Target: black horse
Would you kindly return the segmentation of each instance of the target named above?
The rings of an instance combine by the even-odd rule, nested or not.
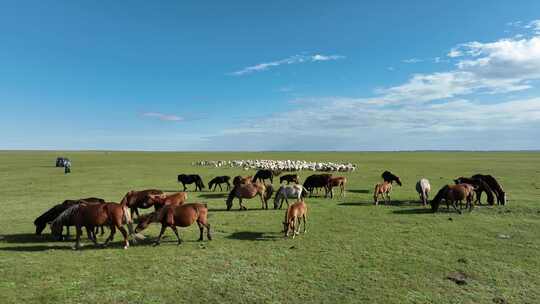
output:
[[[34,224],[36,228],[35,233],[36,235],[40,235],[47,225],[49,223],[56,219],[59,215],[70,207],[77,204],[81,203],[82,201],[86,202],[95,203],[103,203],[106,201],[100,198],[90,197],[91,198],[86,198],[78,200],[66,200],[62,203],[54,206],[35,219]],[[70,233],[69,232],[69,227],[67,227],[67,232],[66,237],[69,237]],[[103,228],[101,228],[101,229],[103,233]],[[61,234],[59,237],[62,238]]]
[[[394,181],[400,186],[402,186],[402,181],[401,183],[400,177],[395,175],[389,171],[384,171],[381,176],[385,182],[393,183]]]
[[[495,194],[497,198],[497,203],[501,205],[505,205],[506,203],[506,194],[502,187],[502,186],[493,176],[489,175],[476,174],[471,177],[475,179],[480,179],[484,181],[485,183],[489,185],[489,186]]]
[[[182,174],[178,175],[178,183],[182,183],[184,193],[187,189],[185,184],[190,184],[195,183],[196,186],[195,191],[199,190],[200,191],[205,188],[204,184],[200,176],[195,174],[185,175],[187,174]]]
[[[314,174],[309,176],[308,176],[304,182],[303,187],[309,192],[309,196],[311,197],[314,190],[318,188],[324,188],[325,190],[325,197],[327,196],[329,189],[329,183],[331,176],[331,174]]]
[[[476,202],[481,205],[481,196],[482,192],[485,192],[487,196],[487,201],[489,205],[493,205],[494,203],[494,197],[491,189],[487,183],[482,180],[477,178],[472,178],[460,177],[454,180],[455,184],[459,184],[464,183],[472,185],[475,187],[476,198]]]
[[[213,178],[208,184],[208,189],[214,191],[215,191],[218,185],[220,187],[220,191],[223,191],[222,188],[221,184],[226,184],[227,186],[227,191],[229,191],[231,186],[229,180],[230,180],[230,176],[220,176]],[[214,189],[212,190],[212,187],[214,187]]]
[[[253,184],[254,183],[258,180],[259,180],[264,183],[265,180],[268,179],[270,180],[270,183],[273,183],[273,178],[274,176],[278,176],[282,173],[280,172],[279,172],[267,169],[262,169],[257,171],[252,180]]]
[[[296,174],[287,174],[280,177],[280,184],[284,182],[285,181],[287,181],[287,184],[289,184],[292,182],[299,184],[299,176]]]

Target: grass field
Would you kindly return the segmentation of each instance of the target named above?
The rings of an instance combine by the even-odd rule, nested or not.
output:
[[[0,152],[0,185],[2,194],[0,220],[0,303],[295,303],[496,303],[503,299],[511,303],[540,303],[540,153],[512,152],[473,153],[429,152],[398,153],[243,153],[12,152]],[[196,226],[180,230],[185,242],[177,247],[173,232],[168,230],[161,246],[152,248],[149,243],[158,233],[159,225],[154,225],[144,232],[149,241],[123,251],[120,237],[117,233],[113,246],[105,249],[94,248],[86,238],[82,251],[72,251],[73,242],[52,242],[47,228],[43,237],[34,236],[33,219],[53,205],[69,198],[96,196],[117,202],[128,190],[150,188],[177,191],[176,175],[180,173],[200,173],[205,182],[217,175],[234,175],[252,173],[237,169],[220,169],[193,167],[190,162],[204,159],[294,159],[353,162],[359,166],[357,172],[344,174],[349,178],[348,191],[345,199],[309,198],[308,233],[295,239],[284,239],[280,231],[284,211],[260,210],[259,199],[249,200],[246,205],[250,210],[239,213],[237,200],[231,212],[225,212],[225,193],[189,193],[191,201],[206,201],[209,205],[214,241],[196,242],[198,231]],[[414,186],[419,177],[428,177],[435,191],[455,177],[481,172],[496,175],[508,193],[508,207],[481,207],[462,215],[451,212],[429,213],[418,204]],[[392,206],[373,206],[371,190],[385,168],[398,173],[404,182],[403,187],[394,187]],[[74,172],[67,176],[53,164],[57,155],[71,157]],[[463,272],[469,277],[467,285],[458,285],[445,277],[451,272]],[[312,172],[299,172],[302,180]]]

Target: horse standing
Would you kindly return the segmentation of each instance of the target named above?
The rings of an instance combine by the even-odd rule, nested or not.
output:
[[[328,182],[328,187],[327,185],[330,195],[330,197],[333,198],[333,188],[336,187],[340,187],[340,196],[343,197],[345,196],[345,186],[347,182],[347,178],[342,176],[331,176]]]
[[[395,175],[389,171],[384,171],[381,176],[385,182],[393,183],[394,181],[400,186],[402,186],[402,183],[400,177]]]
[[[208,216],[208,209],[206,204],[198,203],[187,203],[189,204],[175,205],[167,205],[159,211],[153,212],[142,217],[135,230],[138,233],[145,229],[151,222],[157,222],[161,223],[161,228],[160,233],[154,245],[159,245],[162,237],[167,227],[171,228],[175,234],[178,240],[178,245],[182,244],[182,241],[176,227],[190,227],[195,221],[198,224],[200,232],[199,242],[203,240],[204,227],[207,229],[207,236],[208,240],[212,240],[210,229],[210,225],[207,220]]]
[[[494,191],[497,198],[497,204],[504,205],[506,205],[507,201],[506,193],[505,192],[502,187],[502,186],[493,176],[489,175],[476,174],[471,177],[475,179],[477,178],[482,180]]]
[[[494,197],[491,189],[488,184],[481,179],[476,178],[472,178],[460,177],[454,180],[455,184],[469,184],[474,186],[475,188],[476,197],[476,201],[480,206],[481,204],[481,196],[482,192],[485,192],[487,196],[487,201],[489,205],[494,205]]]
[[[428,179],[424,178],[421,178],[416,184],[416,190],[420,196],[420,199],[424,206],[426,206],[428,202],[429,192],[431,191],[431,187]]]
[[[378,200],[379,196],[381,196],[386,204],[387,200],[389,204],[391,202],[390,193],[392,189],[392,183],[387,181],[383,181],[383,183],[380,183],[375,185],[374,194],[373,196],[375,205],[378,205]]]
[[[145,209],[149,208],[153,205],[151,197],[157,195],[162,195],[163,191],[155,189],[146,189],[148,190],[136,191],[130,191],[125,195],[121,201],[121,203],[127,206],[130,210],[130,215],[132,218],[134,213],[139,217],[138,207]]]
[[[177,178],[178,182],[182,184],[184,193],[186,190],[187,192],[186,184],[190,184],[195,183],[195,187],[196,186],[194,191],[202,191],[205,187],[201,177],[199,175],[195,174],[191,174],[187,175],[185,174],[181,174],[177,176]]]
[[[226,184],[227,188],[226,190],[229,191],[231,186],[230,181],[229,183],[230,177],[231,176],[220,176],[213,178],[208,184],[208,189],[210,190],[215,191],[218,185],[221,191],[223,191],[221,184]],[[212,187],[214,187],[214,189],[212,190]]]
[[[267,179],[269,179],[271,184],[273,183],[273,178],[274,176],[278,176],[282,173],[280,172],[267,169],[262,169],[257,171],[252,180],[252,183],[254,183],[258,181],[264,182]]]
[[[298,233],[299,235],[300,225],[300,219],[302,219],[304,224],[304,228],[303,233],[306,233],[307,229],[306,224],[307,220],[307,213],[308,209],[307,205],[304,200],[301,200],[289,205],[285,214],[285,219],[283,223],[284,233],[285,231],[285,237],[288,237],[291,232],[293,233],[293,240]]]
[[[280,186],[280,187],[276,193],[274,200],[274,209],[280,208],[281,210],[284,200],[287,204],[289,206],[288,198],[296,198],[298,201],[307,195],[307,190],[302,186],[297,184],[295,185],[289,185],[285,186],[285,185]]]
[[[304,188],[308,190],[309,194],[310,198],[311,197],[314,189],[320,188],[324,188],[325,192],[325,197],[327,196],[328,192],[328,185],[329,181],[332,176],[331,174],[314,174],[307,177],[303,184]]]
[[[178,193],[171,194],[151,195],[150,197],[150,201],[154,207],[156,211],[162,208],[167,205],[180,205],[187,201],[188,196],[187,192],[176,192]]]
[[[299,178],[298,174],[286,174],[280,177],[280,184],[281,184],[285,181],[289,184],[292,182],[298,184],[299,184]]]
[[[230,210],[232,206],[234,197],[239,199],[240,210],[248,210],[242,203],[242,199],[249,199],[253,198],[258,195],[260,197],[262,205],[262,209],[268,209],[267,199],[269,198],[267,195],[267,190],[265,185],[260,183],[251,183],[247,184],[242,184],[235,186],[231,192],[230,192],[226,201],[227,210]]]
[[[471,185],[465,184],[460,184],[456,185],[447,185],[441,188],[437,194],[431,202],[431,207],[433,212],[437,211],[442,200],[445,199],[447,206],[448,211],[450,202],[454,208],[460,215],[462,211],[457,208],[457,203],[460,203],[464,200],[466,200],[470,211],[472,211],[473,205],[472,201],[472,197],[474,189]]]

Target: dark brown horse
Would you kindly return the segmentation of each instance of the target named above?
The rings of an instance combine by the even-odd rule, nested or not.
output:
[[[229,191],[231,186],[230,181],[229,183],[230,177],[231,176],[220,176],[213,178],[208,184],[209,191],[210,190],[215,191],[218,185],[220,189],[220,191],[223,191],[221,184],[226,184],[227,188],[226,190]],[[213,186],[213,190],[212,188]]]
[[[469,184],[474,186],[475,187],[476,199],[475,203],[477,203],[481,206],[481,196],[482,192],[485,192],[487,196],[487,201],[489,205],[494,205],[494,197],[491,189],[488,184],[481,179],[476,178],[472,178],[460,177],[456,179],[453,181],[457,184]]]
[[[488,175],[477,174],[472,176],[472,178],[479,179],[480,179],[487,183],[492,190],[493,191],[494,191],[497,198],[497,203],[501,205],[506,205],[507,201],[506,194],[502,187],[502,186],[493,176],[489,175]]]
[[[260,197],[262,205],[262,209],[268,209],[267,201],[269,198],[267,188],[264,184],[258,183],[249,183],[247,184],[242,184],[235,186],[231,192],[230,192],[226,201],[227,210],[230,210],[233,204],[233,199],[238,198],[239,200],[240,210],[248,210],[242,203],[242,199],[249,199],[253,198],[258,195]]]
[[[96,203],[92,204],[84,203],[80,203],[69,208],[61,214],[58,218],[54,220],[51,226],[52,230],[56,233],[61,232],[63,225],[74,225],[77,231],[74,249],[80,249],[80,240],[82,233],[82,227],[86,229],[88,237],[96,245],[98,245],[96,237],[92,233],[95,227],[106,225],[110,227],[110,234],[103,245],[104,247],[112,240],[117,228],[121,232],[124,238],[124,249],[129,248],[128,233],[122,225],[128,224],[129,234],[133,236],[132,221],[128,208],[125,204],[109,203]],[[135,242],[135,238],[132,240]]]
[[[389,171],[384,171],[381,176],[385,182],[393,183],[394,181],[400,186],[402,186],[402,183],[400,177],[395,175]]]
[[[183,188],[183,192],[187,191],[186,184],[190,184],[195,183],[196,186],[195,191],[200,190],[198,191],[202,191],[205,187],[201,177],[199,175],[195,174],[191,174],[187,175],[185,174],[181,174],[177,176],[177,178],[178,182],[182,184]]]
[[[333,176],[330,174],[315,174],[308,176],[305,180],[303,186],[309,193],[310,198],[311,197],[313,193],[313,189],[314,190],[318,188],[324,188],[325,192],[325,197],[327,196],[328,192],[328,186],[330,179]]]
[[[163,191],[155,189],[146,189],[148,190],[136,191],[130,191],[125,195],[121,201],[121,205],[122,204],[126,205],[130,210],[130,214],[132,218],[134,213],[139,217],[138,208],[146,209],[151,207],[153,205],[151,197],[157,195],[162,195]]]
[[[445,199],[447,206],[448,211],[450,202],[453,207],[457,212],[461,214],[461,210],[457,209],[457,203],[460,203],[464,200],[466,200],[469,207],[469,211],[472,211],[473,205],[472,199],[474,191],[474,186],[467,184],[460,184],[456,185],[447,185],[441,188],[437,194],[431,202],[432,211],[434,212],[438,211],[439,206],[443,199],[444,201]]]
[[[280,184],[286,181],[288,185],[289,184],[292,182],[298,184],[299,184],[299,178],[298,174],[286,174],[280,177]]]
[[[105,202],[102,198],[89,197],[91,198],[86,198],[78,200],[66,200],[62,203],[54,206],[35,219],[34,224],[36,229],[35,234],[39,236],[46,227],[46,225],[50,223],[55,219],[63,212],[70,207],[76,204],[78,204],[82,201],[91,202]],[[68,238],[70,234],[69,231],[69,227],[68,225],[67,230],[66,238]],[[62,240],[62,231],[58,237]],[[102,232],[103,234],[103,227]]]
[[[347,182],[347,178],[342,176],[333,176],[329,179],[328,184],[328,193],[330,193],[330,197],[333,198],[333,188],[335,187],[339,187],[340,189],[340,193],[341,197],[345,197],[345,187]]]
[[[159,211],[158,211],[142,216],[135,230],[138,233],[144,230],[150,223],[155,222],[161,223],[161,231],[154,245],[159,245],[162,237],[167,227],[171,228],[175,234],[178,240],[178,245],[180,245],[182,241],[176,227],[188,227],[197,221],[200,231],[199,241],[203,240],[204,227],[207,229],[207,236],[208,240],[212,240],[210,229],[210,225],[207,220],[208,216],[208,209],[206,204],[198,203],[186,203],[188,204],[176,205],[166,205]]]
[[[263,182],[263,184],[266,179],[269,179],[271,184],[273,183],[273,177],[278,176],[282,173],[280,172],[267,169],[260,169],[262,170],[258,170],[252,180],[253,184],[254,183],[258,181]]]

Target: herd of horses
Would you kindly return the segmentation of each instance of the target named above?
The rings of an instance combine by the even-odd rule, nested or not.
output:
[[[76,232],[74,249],[79,249],[84,227],[89,239],[96,245],[105,246],[112,241],[117,229],[123,235],[124,248],[129,248],[129,237],[134,243],[145,237],[139,234],[152,223],[161,223],[161,230],[154,244],[158,246],[166,229],[170,228],[176,235],[179,245],[182,241],[177,227],[187,227],[197,223],[200,231],[199,240],[203,240],[205,229],[208,241],[212,239],[210,225],[208,221],[208,206],[204,203],[188,203],[187,185],[195,184],[195,191],[202,191],[205,187],[202,178],[196,174],[182,174],[177,177],[184,191],[170,194],[157,189],[127,192],[119,203],[107,202],[101,198],[93,197],[65,201],[54,206],[34,220],[35,232],[39,236],[49,224],[53,235],[58,241],[70,237],[69,227],[75,227]],[[302,221],[306,232],[307,213],[308,207],[304,198],[311,197],[322,189],[325,197],[334,197],[333,188],[339,188],[341,197],[345,196],[346,177],[329,174],[313,174],[307,177],[302,185],[297,174],[282,174],[273,170],[261,169],[252,176],[237,176],[232,179],[228,176],[217,176],[208,183],[208,188],[214,192],[218,186],[223,191],[222,184],[229,192],[225,201],[227,210],[231,210],[234,199],[238,198],[240,211],[248,209],[243,205],[243,199],[251,199],[257,196],[261,199],[261,209],[268,209],[268,202],[274,193],[274,209],[281,209],[285,200],[287,208],[283,222],[283,232],[287,238],[291,233],[293,238],[300,233],[300,225]],[[444,185],[429,202],[431,186],[427,178],[421,178],[416,184],[416,190],[424,207],[430,204],[433,212],[437,212],[441,203],[445,202],[449,211],[451,204],[457,212],[461,213],[463,202],[470,211],[475,204],[481,204],[482,193],[486,194],[488,204],[495,205],[495,197],[498,205],[506,205],[506,195],[500,183],[491,175],[476,174],[470,177],[460,177],[454,180],[454,184]],[[378,206],[380,197],[387,203],[391,203],[392,184],[403,185],[400,177],[387,170],[381,174],[382,182],[376,184],[373,193],[374,204]],[[98,233],[104,234],[104,227],[109,227],[110,234],[103,244],[99,244],[96,237]],[[273,179],[279,175],[280,186],[275,192],[272,185]],[[147,209],[152,207],[153,211],[142,216],[138,209]],[[138,223],[134,229],[135,215]],[[293,203],[289,204],[289,199],[294,199]],[[64,237],[64,226],[67,232]]]

